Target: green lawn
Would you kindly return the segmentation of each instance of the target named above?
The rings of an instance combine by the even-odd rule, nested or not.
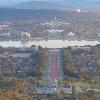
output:
[[[90,88],[95,89],[100,89],[100,83],[90,83],[86,82],[82,81],[84,82],[81,81],[79,82],[77,82],[73,83],[73,86],[82,87]]]
[[[90,84],[85,82],[76,82],[72,84],[74,85],[72,86],[79,87],[85,87],[89,88],[90,86]]]
[[[100,83],[95,83],[97,84],[93,83],[91,85],[92,90],[93,89],[100,89]]]

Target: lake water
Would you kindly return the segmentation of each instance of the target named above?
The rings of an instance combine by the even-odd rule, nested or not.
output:
[[[15,41],[0,41],[0,46],[5,47],[29,47],[33,45],[37,45],[38,46],[39,45],[43,47],[52,48],[59,48],[71,46],[82,46],[89,45],[94,46],[92,45],[100,44],[100,42],[98,41],[94,41],[80,40],[82,41],[76,40],[71,41],[67,40],[63,41],[64,40],[47,40],[49,41],[42,40],[44,41],[40,40],[42,41],[31,41],[27,42]]]

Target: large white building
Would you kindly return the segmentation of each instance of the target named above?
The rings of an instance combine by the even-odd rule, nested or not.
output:
[[[68,36],[72,37],[76,35],[76,34],[72,32],[68,32],[70,33],[67,33],[67,37]]]
[[[49,40],[50,39],[62,39],[63,37],[64,30],[54,29],[50,29],[52,30],[47,30]]]

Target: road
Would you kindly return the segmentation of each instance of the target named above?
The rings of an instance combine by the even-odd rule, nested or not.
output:
[[[49,81],[48,82],[46,85],[45,83],[41,86],[36,89],[39,94],[43,94],[48,93],[52,94],[53,93],[63,91],[66,93],[72,93],[72,87],[68,88],[66,86],[65,88],[63,84],[59,84],[59,81],[62,80],[63,80],[63,70],[61,60],[61,53],[60,49],[48,49],[48,62],[46,68],[47,66],[46,74],[44,76],[47,78],[45,79]]]
[[[47,71],[48,76],[47,74],[48,77],[48,80],[52,81],[56,81],[64,79],[63,78],[63,73],[61,63],[61,54],[59,49],[51,49],[49,50],[48,51],[48,64],[47,68],[48,66]]]

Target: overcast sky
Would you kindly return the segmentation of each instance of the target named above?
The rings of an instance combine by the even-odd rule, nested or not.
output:
[[[4,5],[6,6],[9,5],[10,6],[10,5],[14,5],[14,4],[20,3],[20,2],[25,2],[25,1],[32,1],[32,0],[0,0],[0,6],[4,6]],[[90,0],[90,1],[100,1],[100,0]],[[45,1],[50,1],[50,0],[45,0]],[[61,1],[61,0],[56,0],[56,1]],[[39,1],[42,1],[42,0]],[[68,1],[66,0],[66,1]],[[33,0],[34,1],[34,0]],[[44,1],[44,0],[43,0]],[[77,1],[77,0],[76,0]]]
[[[33,1],[31,0],[0,0],[0,6],[3,5],[13,5],[21,2],[28,1]]]

